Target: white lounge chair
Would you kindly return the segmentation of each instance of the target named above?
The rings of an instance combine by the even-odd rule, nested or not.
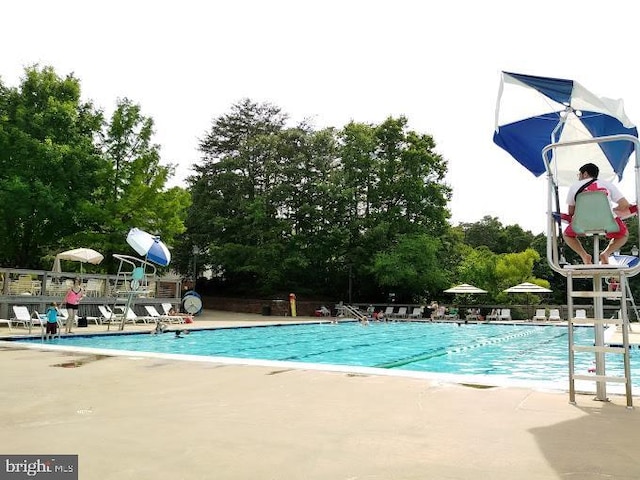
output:
[[[400,319],[405,319],[407,316],[407,307],[399,307],[398,312],[394,314],[393,314],[391,318],[395,320]]]
[[[127,310],[125,318],[126,316],[126,321],[130,321],[134,324],[138,323],[139,322],[147,323],[150,321],[155,321],[152,317],[148,316],[138,316],[130,307]]]
[[[559,309],[550,309],[548,320],[551,321],[560,321],[561,319]]]
[[[422,307],[414,307],[412,312],[408,314],[407,313],[407,318],[416,319],[420,319],[422,314]]]
[[[173,305],[170,303],[162,303],[161,305],[163,309],[165,315],[170,315],[170,311],[173,309]]]
[[[494,320],[498,320],[500,316],[501,310],[499,309],[494,309],[486,316],[486,320],[489,321]]]
[[[393,306],[387,306],[384,312],[384,316],[388,319],[393,316],[394,308]]]
[[[576,309],[575,312],[575,318],[580,319],[586,319],[587,317],[586,310],[584,309]]]
[[[111,311],[109,307],[101,305],[99,304],[98,309],[101,315],[100,320],[101,323],[116,323],[120,320],[116,314]]]
[[[0,319],[0,324],[7,324],[8,328],[9,328],[9,332],[13,331],[12,330],[12,324],[11,320],[4,319]]]
[[[153,319],[157,321],[163,321],[179,323],[184,323],[184,318],[179,315],[161,315],[157,310],[155,306],[151,305],[145,305],[145,308],[149,316]]]
[[[37,312],[30,313],[26,306],[18,306],[14,305],[13,308],[14,314],[14,318],[10,321],[16,324],[22,324],[24,327],[29,329],[30,334],[33,326],[37,326],[41,328],[44,328],[46,322],[41,319]]]
[[[547,320],[546,311],[545,309],[536,309],[536,312],[532,319],[532,321],[545,321]]]
[[[510,321],[512,320],[509,308],[505,308],[501,309],[498,319],[498,320],[503,321]]]

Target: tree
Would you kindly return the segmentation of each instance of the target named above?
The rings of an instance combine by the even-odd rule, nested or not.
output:
[[[80,82],[71,75],[61,79],[50,67],[41,68],[35,66],[26,68],[19,88],[0,87],[0,226],[0,263],[31,268],[43,267],[42,258],[45,254],[55,252],[64,238],[84,230],[94,213],[95,193],[99,187],[105,164],[93,142],[94,136],[100,129],[102,117],[92,104],[80,101]]]
[[[264,294],[286,291],[306,291],[335,296],[345,294],[352,277],[357,299],[379,294],[394,282],[378,270],[386,285],[373,282],[376,254],[406,257],[411,245],[418,243],[427,249],[418,264],[436,259],[430,253],[438,237],[447,230],[449,187],[443,183],[447,163],[433,151],[435,144],[430,136],[408,131],[406,118],[389,119],[379,126],[352,123],[339,132],[333,129],[316,130],[305,122],[292,127],[285,126],[287,116],[274,106],[244,100],[232,107],[231,113],[216,119],[200,145],[203,156],[191,179],[193,203],[187,222],[185,242],[206,247],[209,262],[224,279],[223,283],[238,292],[239,287]],[[413,285],[421,291],[440,282],[430,273],[431,278],[420,279]],[[431,242],[417,241],[424,235],[431,238]],[[431,263],[431,272],[444,271]]]
[[[464,233],[465,242],[474,247],[485,246],[495,253],[515,253],[520,252],[531,246],[534,236],[531,232],[523,230],[520,226],[516,225],[503,226],[497,217],[485,216],[481,221],[474,223],[461,223],[460,226]]]
[[[440,268],[438,257],[439,241],[423,234],[403,236],[396,246],[394,246],[387,251],[376,254],[373,266],[373,273],[377,282],[389,292],[395,292],[399,301],[417,301],[419,297],[424,297],[427,293],[441,291],[447,287],[447,279],[445,274]]]
[[[117,107],[103,131],[100,147],[103,155],[109,166],[102,174],[100,186],[97,192],[98,201],[93,216],[92,228],[77,234],[74,240],[101,246],[106,258],[110,258],[109,253],[131,252],[125,241],[129,228],[136,227],[161,237],[166,244],[171,245],[185,229],[184,221],[190,201],[190,194],[180,187],[165,188],[166,182],[173,173],[173,165],[160,165],[160,146],[152,143],[153,129],[153,120],[143,115],[141,106],[125,98],[118,101]]]

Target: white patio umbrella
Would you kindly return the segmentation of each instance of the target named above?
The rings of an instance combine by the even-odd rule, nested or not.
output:
[[[504,290],[504,292],[509,293],[551,293],[552,290],[529,282],[526,282],[513,286]]]
[[[531,309],[530,308],[530,301],[529,294],[533,293],[534,294],[551,293],[553,290],[528,282],[522,283],[503,290],[506,293],[523,293],[527,295],[527,310]],[[527,314],[532,313],[528,311]]]
[[[474,286],[470,284],[463,283],[463,284],[458,285],[445,290],[444,289],[444,293],[447,293],[459,295],[465,295],[484,294],[488,293],[487,291]]]
[[[60,260],[76,261],[80,262],[81,272],[82,273],[82,263],[100,264],[104,257],[102,254],[90,248],[77,248],[56,254],[52,271],[55,272],[62,272],[61,267]]]
[[[487,291],[474,286],[469,284],[464,283],[443,291],[445,293],[460,294],[484,294],[488,293]]]

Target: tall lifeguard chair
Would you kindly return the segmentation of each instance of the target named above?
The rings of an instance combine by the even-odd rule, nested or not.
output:
[[[122,314],[115,317],[119,319],[119,330],[123,330],[128,318],[128,314],[138,298],[151,295],[150,284],[150,280],[154,280],[156,273],[156,268],[152,263],[140,258],[119,254],[113,254],[113,257],[119,260],[119,266],[116,278],[115,284],[112,290],[112,304],[111,309],[114,314],[118,307],[122,308]],[[108,323],[109,330],[111,323]]]
[[[607,383],[624,384],[627,408],[633,407],[630,361],[630,330],[628,302],[633,301],[627,280],[640,272],[640,262],[621,257],[624,261],[614,257],[610,258],[608,264],[600,264],[600,239],[607,234],[620,231],[606,194],[600,191],[583,191],[576,196],[575,212],[571,220],[573,230],[579,235],[593,238],[593,264],[567,264],[562,247],[562,227],[558,219],[558,206],[565,201],[559,198],[557,168],[553,161],[554,151],[590,144],[605,144],[611,142],[630,142],[635,152],[635,199],[627,197],[630,202],[637,204],[639,196],[640,163],[638,138],[631,135],[614,135],[592,139],[550,144],[542,150],[547,173],[548,187],[547,256],[550,267],[567,278],[569,386],[570,403],[576,403],[576,381],[591,381],[596,383],[596,400],[607,401]],[[593,325],[594,339],[593,345],[575,345],[575,326]],[[575,298],[591,298],[593,306],[593,318],[575,315],[574,302]],[[623,355],[623,374],[612,375],[607,372],[606,355]],[[594,354],[595,367],[583,372],[576,372],[576,356],[586,352]],[[618,314],[612,318],[604,318],[604,298],[619,302]],[[574,280],[591,280],[591,289],[579,289]],[[613,279],[619,284],[614,292],[602,287]]]

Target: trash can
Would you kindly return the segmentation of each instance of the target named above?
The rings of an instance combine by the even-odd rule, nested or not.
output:
[[[271,314],[271,306],[269,305],[263,305],[262,308],[262,315],[265,316],[270,316]]]

